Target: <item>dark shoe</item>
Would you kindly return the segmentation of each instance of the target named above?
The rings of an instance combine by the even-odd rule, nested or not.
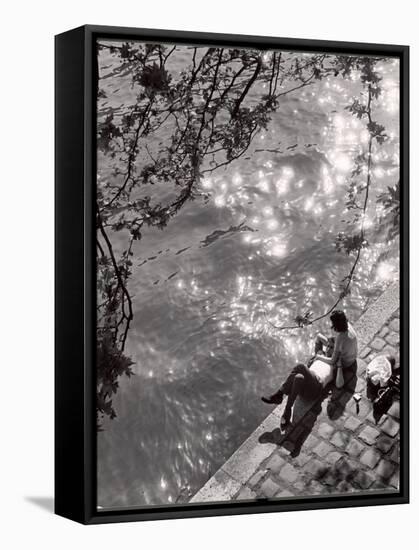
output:
[[[262,395],[261,399],[264,403],[271,404],[273,403],[271,399],[263,396]]]
[[[261,400],[266,403],[271,404],[281,404],[283,400],[283,395],[281,394],[275,394],[269,397],[261,397]]]

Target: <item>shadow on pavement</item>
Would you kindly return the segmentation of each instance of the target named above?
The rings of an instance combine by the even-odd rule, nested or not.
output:
[[[328,397],[327,411],[328,417],[332,420],[336,420],[342,416],[349,401],[354,395],[357,382],[357,367],[344,372],[345,384],[340,390],[334,387],[332,389],[326,388],[323,393],[320,399],[309,401],[299,396],[294,404],[293,417],[293,421],[290,427],[286,431],[282,431],[279,427],[271,431],[264,432],[259,438],[259,443],[264,444],[268,443],[283,447],[289,451],[291,457],[296,457],[299,455],[304,443],[311,433],[322,410],[322,404]]]
[[[342,416],[348,403],[353,396],[354,395],[357,382],[357,364],[355,368],[343,370],[345,383],[342,389],[338,389],[333,387],[327,407],[327,415],[332,420],[336,420]]]

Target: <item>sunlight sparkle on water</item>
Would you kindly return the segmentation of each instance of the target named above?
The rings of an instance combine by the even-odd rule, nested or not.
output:
[[[242,296],[245,289],[246,282],[244,277],[243,277],[239,275],[237,278],[238,295],[239,297]]]
[[[219,195],[215,197],[214,201],[216,206],[220,208],[221,207],[225,206],[225,198],[223,195]]]
[[[307,213],[309,211],[313,208],[314,202],[314,201],[313,197],[308,197],[305,201],[304,205],[304,209]]]
[[[243,180],[242,176],[238,173],[237,173],[233,176],[232,181],[233,185],[238,186],[240,186],[241,185]]]
[[[280,179],[276,181],[275,185],[278,197],[279,196],[287,193],[289,188],[289,182],[288,180],[284,178],[280,178]]]
[[[268,193],[270,190],[270,186],[267,180],[265,179],[261,179],[258,184],[258,188],[262,191],[266,193]]]
[[[381,281],[389,281],[394,278],[395,274],[395,270],[391,263],[389,262],[383,261],[385,262],[380,263],[377,269],[376,278]]]
[[[201,184],[204,189],[211,189],[213,186],[213,182],[211,178],[203,178]]]
[[[244,332],[246,334],[250,334],[253,332],[253,328],[252,324],[251,324],[247,322],[243,322],[240,327],[243,333]]]
[[[389,113],[396,113],[399,109],[399,90],[398,83],[391,79],[387,79],[385,83],[384,100],[383,105]]]
[[[364,129],[360,132],[360,139],[361,143],[365,144],[368,143],[369,139],[369,134],[368,130]]]
[[[287,249],[286,245],[285,244],[277,243],[278,244],[274,244],[270,250],[271,255],[275,256],[276,257],[283,257],[286,255]]]
[[[274,230],[278,228],[279,227],[279,223],[276,219],[273,218],[269,220],[268,219],[267,226],[269,230]]]
[[[338,129],[344,129],[346,125],[346,123],[345,118],[341,115],[337,114],[339,115],[335,115],[333,122],[334,126]]]
[[[323,191],[327,194],[331,193],[333,191],[334,185],[332,178],[330,176],[329,170],[327,166],[323,166],[322,171],[323,178],[322,182],[323,186]]]
[[[294,175],[294,170],[292,167],[288,166],[284,166],[282,169],[282,175],[286,180],[290,180]]]
[[[340,172],[344,173],[349,171],[352,167],[352,161],[350,157],[344,153],[335,151],[335,152],[331,154],[331,161],[333,166]]]

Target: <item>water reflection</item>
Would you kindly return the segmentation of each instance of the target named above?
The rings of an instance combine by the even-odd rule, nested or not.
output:
[[[267,130],[257,136],[249,154],[226,169],[203,178],[199,186],[209,200],[189,202],[164,231],[149,227],[134,248],[136,263],[130,288],[134,301],[135,315],[126,350],[135,362],[135,376],[129,380],[122,379],[114,403],[119,417],[105,424],[105,431],[99,434],[98,503],[105,507],[177,502],[196,492],[268,413],[258,397],[276,386],[282,374],[298,360],[305,360],[311,352],[310,342],[317,330],[328,331],[328,320],[303,330],[278,332],[273,326],[291,323],[297,314],[310,310],[321,314],[339,292],[339,281],[347,274],[351,259],[335,251],[334,238],[351,217],[345,208],[346,176],[352,171],[354,156],[364,149],[368,136],[363,125],[344,109],[351,97],[360,93],[359,82],[355,76],[351,82],[329,79],[316,83],[297,96],[286,96]],[[382,235],[374,223],[379,210],[374,199],[398,178],[398,67],[391,61],[382,64],[384,94],[377,117],[385,126],[391,139],[376,153],[372,197],[363,226],[371,232],[371,247],[364,250],[357,272],[357,283],[343,304],[352,319],[398,275],[397,242],[381,243]],[[128,102],[116,88],[126,89],[109,78],[108,102]],[[110,167],[102,164],[99,168],[105,176]],[[267,151],[278,149],[278,135],[281,153]]]

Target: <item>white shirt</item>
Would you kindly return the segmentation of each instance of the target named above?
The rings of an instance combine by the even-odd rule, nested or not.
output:
[[[334,369],[332,364],[325,363],[324,361],[318,359],[314,361],[310,367],[310,370],[316,374],[323,387],[326,387],[327,384],[333,380],[333,371]]]

